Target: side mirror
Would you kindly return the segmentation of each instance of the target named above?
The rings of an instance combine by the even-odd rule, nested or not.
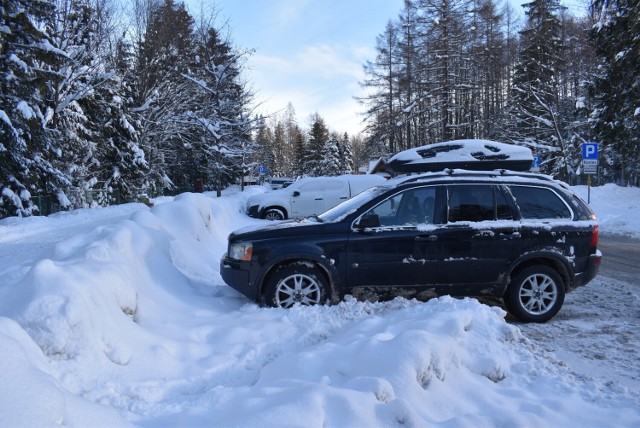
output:
[[[292,194],[293,197],[297,197],[300,196],[300,192],[298,191],[294,191]]]
[[[368,214],[362,217],[361,217],[359,221],[354,226],[359,229],[378,227],[380,226],[380,220],[378,215],[374,214]]]

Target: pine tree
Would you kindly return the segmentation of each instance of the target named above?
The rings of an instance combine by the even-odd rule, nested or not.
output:
[[[255,158],[259,165],[267,168],[269,174],[272,174],[275,167],[275,161],[273,155],[273,133],[270,127],[267,125],[264,117],[257,118],[257,124],[254,141],[256,145]]]
[[[605,173],[615,174],[617,183],[624,184],[640,185],[640,3],[636,0],[594,0],[593,8],[598,20],[591,34],[596,46],[596,50],[601,62],[598,73],[592,86],[595,97],[595,105],[592,115],[592,123],[596,138],[603,145],[601,158],[605,167]]]
[[[340,168],[341,174],[352,174],[354,171],[354,165],[352,149],[350,139],[347,132],[345,132],[341,141],[339,144],[339,150]]]
[[[189,110],[184,114],[185,123],[196,127],[199,131],[199,138],[195,146],[202,157],[202,164],[206,165],[206,182],[217,191],[220,197],[222,188],[242,177],[243,163],[253,149],[249,136],[255,125],[250,117],[249,107],[253,96],[240,79],[242,62],[249,53],[233,50],[230,42],[221,39],[219,31],[214,28],[204,28],[199,32],[203,37],[198,44],[197,62],[199,66],[196,73],[185,73],[181,76],[195,89],[195,98],[191,101]]]
[[[105,159],[100,152],[107,147],[98,143],[105,140],[105,119],[111,112],[111,99],[100,99],[115,73],[107,69],[105,54],[101,50],[106,40],[99,39],[106,35],[99,31],[98,15],[88,0],[59,0],[51,31],[54,46],[65,55],[51,67],[51,83],[52,93],[49,106],[52,112],[46,123],[55,137],[62,155],[52,160],[58,167],[67,171],[71,180],[71,186],[65,190],[71,202],[71,207],[87,207],[94,201],[86,191],[95,187],[102,187],[105,178],[101,172]]]
[[[335,176],[342,173],[339,144],[337,136],[334,132],[325,142],[322,151],[322,157],[319,163],[316,174],[320,176]]]
[[[286,137],[285,128],[282,122],[278,120],[274,126],[273,139],[273,146],[272,144],[274,161],[272,176],[279,177],[285,176],[285,170],[287,161],[286,156]]]
[[[149,192],[155,193],[191,182],[193,170],[197,161],[188,146],[193,142],[187,140],[193,137],[192,124],[183,120],[183,115],[189,110],[194,97],[194,87],[183,78],[182,74],[187,73],[195,64],[197,58],[193,41],[194,21],[183,3],[175,4],[173,0],[164,0],[164,4],[148,3],[148,9],[138,12],[148,17],[142,29],[139,45],[136,46],[136,69],[134,74],[137,80],[133,85],[136,92],[134,99],[135,106],[130,110],[139,124],[139,142],[146,155],[150,173],[148,182]]]
[[[521,31],[521,44],[520,59],[515,68],[513,94],[511,100],[511,113],[512,117],[507,137],[514,143],[528,145],[543,156],[542,170],[548,173],[555,174],[566,180],[569,171],[570,155],[566,144],[564,131],[559,114],[560,103],[559,89],[564,63],[563,57],[565,48],[562,42],[560,21],[557,14],[565,8],[559,5],[558,0],[535,0],[522,6],[526,8],[527,21],[525,29]]]
[[[56,6],[53,1],[6,0],[0,8],[0,76],[0,133],[0,216],[29,216],[37,210],[30,198],[37,193],[51,195],[56,203],[63,206],[69,205],[63,189],[69,184],[68,176],[50,161],[62,155],[45,123],[52,113],[46,102],[52,95],[48,70],[64,57],[64,53],[54,47],[50,34],[46,32],[47,25],[53,21]]]
[[[148,172],[148,166],[145,154],[139,144],[138,130],[135,121],[130,112],[133,93],[131,86],[133,68],[133,56],[131,44],[125,40],[117,40],[116,49],[113,57],[107,62],[108,66],[116,71],[112,78],[106,84],[99,87],[96,96],[96,102],[104,104],[100,111],[104,114],[101,118],[102,136],[104,143],[99,151],[100,161],[100,167],[98,175],[100,181],[111,196],[111,200],[132,201],[136,199],[140,190],[146,188],[145,178]]]
[[[290,176],[294,175],[296,160],[296,140],[301,134],[297,121],[295,110],[291,102],[289,102],[285,110],[283,120],[285,131],[285,137],[284,156],[285,158],[283,166],[283,172],[285,176]]]
[[[293,141],[294,147],[294,158],[291,173],[290,175],[293,177],[300,177],[304,176],[305,172],[305,161],[306,147],[307,143],[305,139],[304,134],[297,125],[294,131]]]
[[[397,125],[402,110],[397,104],[396,93],[398,89],[398,67],[396,58],[398,53],[398,28],[393,22],[389,20],[383,34],[376,38],[376,49],[377,53],[375,61],[364,64],[364,70],[367,77],[360,85],[369,90],[371,94],[357,99],[361,104],[366,105],[365,119],[367,123],[366,130],[369,134],[371,140],[388,146],[391,152],[396,152],[397,146],[398,134],[400,130]]]
[[[325,144],[329,138],[329,132],[322,117],[317,113],[311,117],[313,121],[311,129],[309,132],[309,139],[305,147],[304,166],[304,175],[313,176],[322,176],[322,163]]]
[[[467,46],[470,29],[474,28],[468,17],[467,11],[471,8],[467,0],[420,0],[418,3],[423,12],[421,34],[429,57],[424,66],[425,77],[422,79],[427,86],[429,104],[424,108],[429,111],[428,124],[432,128],[431,136],[437,141],[472,137],[471,124],[468,116],[470,91],[473,87],[469,74],[470,53]]]

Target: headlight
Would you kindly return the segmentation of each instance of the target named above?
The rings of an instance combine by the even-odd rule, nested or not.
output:
[[[239,243],[234,243],[230,245],[229,250],[229,257],[232,259],[244,261],[250,261],[252,256],[252,251],[253,247],[251,242],[243,242]]]

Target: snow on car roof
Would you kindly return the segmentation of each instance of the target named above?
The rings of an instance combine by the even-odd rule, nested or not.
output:
[[[533,162],[532,151],[527,147],[508,144],[487,140],[479,140],[469,139],[467,140],[456,140],[427,145],[402,151],[390,158],[387,164],[394,172],[409,172],[441,170],[448,167],[461,167],[467,169],[491,169],[504,168],[522,171],[528,170]]]

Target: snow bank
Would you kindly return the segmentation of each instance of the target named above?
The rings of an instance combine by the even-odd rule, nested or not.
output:
[[[640,238],[640,221],[638,221],[638,215],[640,207],[640,188],[634,187],[621,187],[611,183],[605,185],[591,188],[591,196],[590,205],[597,215],[600,226],[600,230],[609,233],[625,235]],[[575,186],[571,188],[587,202],[588,196],[589,190],[587,186]]]
[[[350,300],[331,307],[294,308],[290,310],[259,308],[222,283],[218,270],[219,260],[226,248],[226,235],[236,228],[262,223],[243,214],[247,197],[264,189],[250,188],[244,193],[218,198],[188,193],[149,209],[142,206],[116,225],[100,227],[60,242],[33,263],[14,269],[0,268],[0,426],[101,425],[180,426],[385,426],[392,425],[425,426],[607,426],[614,417],[619,426],[640,425],[638,393],[574,377],[565,366],[549,360],[515,327],[504,322],[504,312],[469,299],[442,298],[423,303],[401,299],[373,304]],[[8,233],[24,223],[2,222]]]

